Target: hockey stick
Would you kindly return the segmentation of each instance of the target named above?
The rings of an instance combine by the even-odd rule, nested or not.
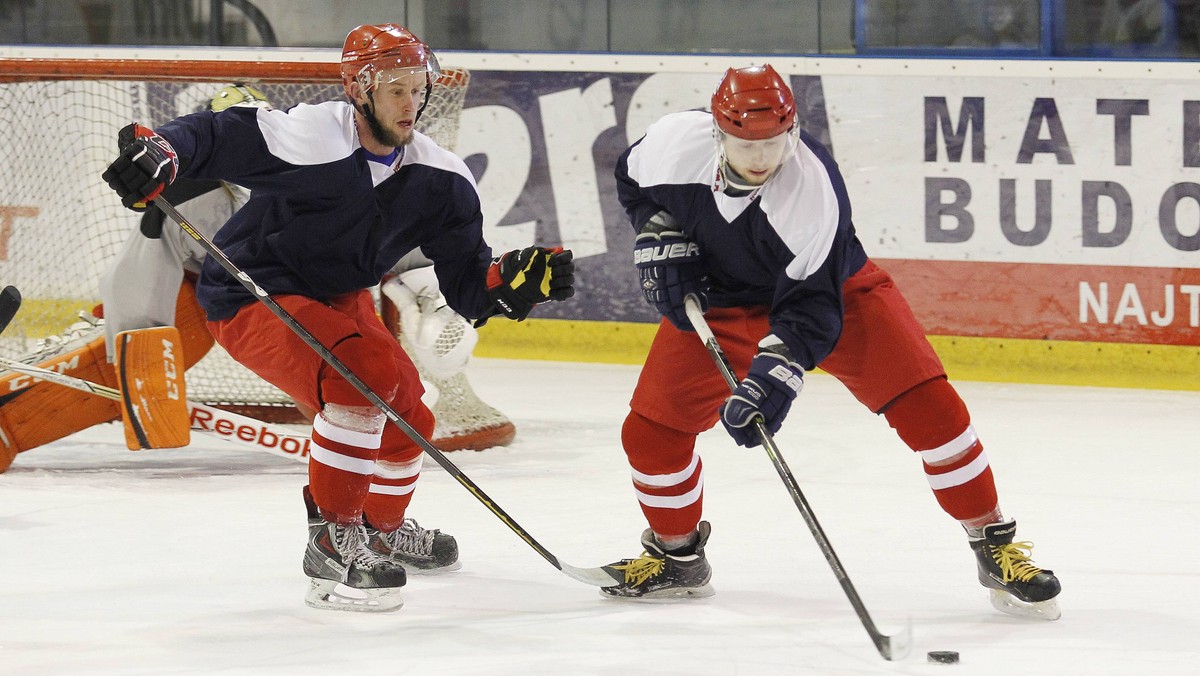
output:
[[[185,233],[202,246],[215,261],[250,292],[373,405],[428,455],[452,476],[480,502],[549,563],[573,579],[598,587],[613,586],[625,578],[622,572],[612,571],[605,567],[579,568],[558,560],[553,554],[539,543],[440,451],[419,433],[314,336],[263,289],[259,286],[202,233],[192,226],[180,212],[166,200],[160,197],[153,201],[183,229]]]
[[[12,321],[20,307],[22,300],[21,293],[13,286],[8,284],[0,293],[0,332],[3,332]]]
[[[905,658],[911,648],[911,621],[902,635],[886,636],[878,630],[802,492],[760,416],[752,421],[761,442],[807,525],[867,632],[884,660],[892,661]],[[693,294],[685,297],[685,311],[698,336],[704,344],[731,391],[736,390],[738,383],[724,353],[704,318],[699,302]]]
[[[192,429],[230,442],[301,462],[307,462],[310,440],[307,436],[294,431],[200,403],[186,401]],[[66,374],[0,356],[0,367],[51,383],[79,390],[104,398],[117,401],[123,400],[120,390]],[[0,323],[3,322],[5,307],[0,295]]]

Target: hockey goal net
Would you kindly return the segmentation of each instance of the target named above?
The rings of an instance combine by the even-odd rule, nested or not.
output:
[[[153,128],[181,115],[205,109],[214,93],[231,82],[248,82],[264,92],[276,109],[343,98],[337,62],[103,59],[0,59],[0,130],[0,253],[0,282],[18,287],[24,300],[17,317],[0,336],[0,355],[18,359],[37,351],[46,337],[97,330],[78,320],[98,303],[101,274],[139,223],[139,215],[124,208],[99,176],[116,155],[116,131],[134,120]],[[187,374],[188,399],[241,411],[269,421],[300,421],[289,398],[230,358],[218,345]],[[470,76],[465,69],[447,68],[434,87],[418,128],[447,149],[455,148],[460,115]]]

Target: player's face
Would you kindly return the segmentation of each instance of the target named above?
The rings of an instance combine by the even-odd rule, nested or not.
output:
[[[748,185],[759,186],[771,177],[783,161],[787,152],[792,148],[791,134],[786,132],[777,136],[760,140],[745,140],[723,133],[722,143],[726,162],[729,168],[736,172]]]
[[[384,72],[373,92],[374,105],[372,110],[375,123],[371,127],[380,144],[393,147],[406,145],[411,142],[417,114],[424,100],[426,91],[426,71],[405,70],[405,71]]]

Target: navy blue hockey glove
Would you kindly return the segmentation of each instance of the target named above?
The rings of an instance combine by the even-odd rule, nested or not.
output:
[[[178,158],[172,146],[163,138],[150,129],[135,123],[122,128],[118,135],[119,156],[101,176],[120,197],[125,207],[138,211],[145,211],[147,203],[160,195],[165,187],[173,181],[178,171]]]
[[[519,321],[524,320],[536,304],[552,300],[557,301],[568,299],[574,295],[574,268],[572,251],[560,248],[528,247],[524,249],[511,251],[494,260],[488,271],[487,284],[489,295],[496,309],[507,317]]]
[[[721,420],[727,431],[738,445],[751,448],[761,443],[753,423],[755,418],[761,419],[771,434],[778,432],[794,400],[803,387],[804,368],[790,359],[790,355],[780,341],[777,345],[762,347],[752,361],[748,374],[724,403],[720,412]]]
[[[694,330],[685,312],[684,299],[690,294],[697,296],[702,312],[708,308],[706,294],[708,282],[701,260],[699,246],[688,239],[676,225],[674,220],[667,212],[658,212],[647,222],[635,240],[634,262],[640,274],[640,283],[644,298],[676,327],[682,330]]]

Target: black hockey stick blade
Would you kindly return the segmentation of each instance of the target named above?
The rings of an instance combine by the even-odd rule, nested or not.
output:
[[[22,299],[20,292],[13,285],[7,285],[0,293],[0,332],[3,332],[14,318],[21,305]]]

